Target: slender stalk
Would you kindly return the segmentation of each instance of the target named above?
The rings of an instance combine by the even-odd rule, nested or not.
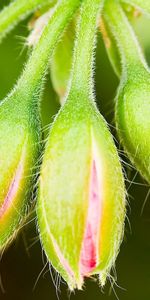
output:
[[[35,89],[41,80],[42,82],[46,69],[46,65],[53,51],[55,46],[59,39],[65,27],[68,23],[72,16],[79,6],[82,0],[61,0],[56,6],[52,16],[44,30],[42,35],[39,41],[35,47],[29,59],[25,69],[19,81],[18,82],[18,86],[28,90],[30,86],[30,91]]]
[[[93,72],[93,57],[96,40],[96,28],[98,24],[98,19],[100,11],[100,8],[102,8],[103,0],[95,0],[91,1],[89,0],[85,0],[82,5],[80,19],[78,23],[77,37],[76,42],[74,53],[73,66],[72,73],[71,86],[71,90],[78,90],[86,92],[91,93],[92,88],[93,84],[92,76]]]
[[[121,0],[122,2],[127,3],[133,6],[147,14],[150,15],[150,1],[148,0]]]
[[[122,62],[122,69],[123,73],[129,69],[131,65],[142,65],[142,63],[145,68],[147,68],[147,66],[142,52],[137,39],[133,30],[121,6],[117,0],[109,1],[111,0],[107,0],[105,1],[104,12],[104,17],[117,42],[120,51]]]
[[[46,5],[49,3],[49,4],[53,3],[52,4],[56,2],[56,0],[16,0],[12,2],[11,1],[10,5],[5,7],[0,13],[0,43],[2,40],[9,31],[14,28],[15,24],[16,26],[18,22],[26,17],[31,13],[35,11],[36,9]]]

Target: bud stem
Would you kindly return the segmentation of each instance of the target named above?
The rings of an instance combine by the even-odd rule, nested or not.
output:
[[[54,2],[55,4],[55,1],[53,0],[18,0],[11,2],[10,5],[5,7],[0,13],[0,43],[2,40],[9,31],[20,21],[26,17],[37,9],[45,5],[50,4]]]
[[[96,24],[98,21],[99,13],[103,3],[103,0],[95,0],[93,1],[85,0],[82,5],[81,14],[80,20],[78,24],[77,37],[74,54],[73,66],[72,75],[71,86],[71,90],[79,90],[85,93],[91,94],[91,90],[93,86],[93,82],[92,78],[93,74],[93,58],[94,50],[96,39]]]
[[[46,65],[53,51],[55,46],[59,39],[65,27],[78,7],[82,0],[61,0],[56,7],[53,14],[44,30],[42,35],[38,43],[33,50],[32,54],[29,59],[24,72],[18,83],[19,86],[27,89],[31,91],[35,90],[36,88],[43,79],[46,69]]]
[[[143,64],[143,67],[147,68],[147,66],[142,52],[134,32],[126,16],[121,7],[121,6],[117,0],[109,1],[111,0],[106,0],[104,10],[104,16],[111,31],[112,31],[118,45],[118,47],[120,51],[122,62],[122,68],[123,74],[124,74],[130,70],[130,66],[132,65],[137,66],[142,66]]]

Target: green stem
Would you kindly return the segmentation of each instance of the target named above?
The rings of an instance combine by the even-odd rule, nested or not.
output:
[[[106,0],[105,2],[104,13],[104,17],[117,42],[120,51],[122,62],[122,69],[123,73],[129,69],[130,69],[130,66],[142,65],[146,68],[148,67],[147,66],[142,52],[137,39],[133,30],[121,6],[118,1],[119,0]]]
[[[2,40],[9,31],[14,28],[15,24],[16,26],[18,22],[26,17],[31,13],[35,11],[36,9],[46,5],[49,3],[57,2],[53,0],[16,0],[12,2],[11,1],[10,5],[5,7],[0,13],[0,43]]]
[[[141,11],[142,11],[147,14],[150,15],[150,1],[148,0],[120,0],[123,2],[131,5],[137,8]]]
[[[46,71],[46,66],[48,63],[50,55],[51,56],[55,46],[59,39],[65,27],[68,23],[79,6],[82,0],[63,0],[57,4],[55,8],[54,12],[44,30],[39,41],[35,47],[29,59],[23,74],[18,82],[18,86],[22,89],[29,89],[30,86],[30,92],[36,89],[36,88],[43,79]]]
[[[93,83],[92,77],[93,71],[93,56],[96,39],[96,25],[98,25],[98,20],[100,9],[102,6],[103,0],[85,0],[82,5],[80,19],[78,23],[77,38],[74,52],[73,67],[72,71],[71,88],[70,92],[74,90],[78,90],[90,94],[92,89]]]

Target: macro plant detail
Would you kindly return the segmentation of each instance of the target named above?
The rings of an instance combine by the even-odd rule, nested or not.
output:
[[[29,22],[30,33],[26,40],[26,44],[29,49],[29,57],[20,77],[8,95],[0,103],[0,163],[1,167],[0,178],[0,252],[4,251],[14,239],[31,211],[35,208],[38,233],[42,247],[49,262],[65,281],[71,291],[83,288],[85,279],[94,276],[98,277],[99,285],[103,288],[113,269],[123,239],[126,213],[126,196],[125,177],[115,142],[108,125],[98,108],[96,101],[95,83],[94,74],[96,62],[95,57],[95,51],[97,44],[97,32],[101,31],[108,56],[112,66],[120,81],[115,100],[115,112],[116,132],[122,146],[130,161],[145,180],[150,184],[150,71],[137,37],[131,24],[127,7],[150,16],[150,4],[148,0],[62,0],[58,1],[50,0],[14,0],[0,12],[0,40],[1,44],[7,34],[22,20],[34,14]],[[58,96],[60,104],[60,108],[49,127],[49,132],[45,142],[42,125],[40,107],[46,76],[49,71],[54,90]]]

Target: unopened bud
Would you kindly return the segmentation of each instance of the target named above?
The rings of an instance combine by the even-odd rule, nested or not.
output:
[[[150,75],[149,71],[141,67],[133,65],[131,68],[133,75],[126,81],[121,85],[117,95],[116,116],[116,123],[120,138],[127,152],[129,157],[138,170],[145,179],[150,183],[150,116]]]
[[[116,122],[119,135],[122,143],[130,159],[137,169],[146,180],[150,183],[150,116],[149,118],[150,110],[150,72],[139,44],[134,32],[120,4],[116,0],[112,1],[106,0],[105,5],[105,18],[107,21],[119,46],[118,48],[120,52],[122,61],[122,73],[121,80],[116,99]]]
[[[38,203],[37,207],[39,231],[42,244],[49,260],[53,266],[61,275],[65,280],[71,289],[78,288],[82,288],[85,277],[89,277],[96,274],[99,274],[101,286],[105,283],[107,277],[118,253],[123,234],[125,213],[125,196],[124,181],[121,167],[117,151],[110,133],[104,120],[98,111],[95,104],[93,94],[93,83],[91,78],[93,57],[93,51],[95,43],[95,35],[100,11],[102,8],[103,1],[97,0],[91,3],[91,0],[84,0],[82,6],[78,25],[77,40],[75,45],[72,74],[69,91],[64,103],[51,128],[45,151],[41,170]]]
[[[51,130],[44,157],[40,179],[40,188],[38,206],[38,218],[42,243],[48,257],[54,267],[62,276],[67,282],[70,288],[81,288],[83,283],[84,277],[88,277],[94,274],[100,274],[101,282],[103,284],[118,253],[123,231],[125,212],[125,193],[122,172],[117,152],[110,134],[102,117],[91,111],[91,107],[81,105],[80,108],[72,104],[72,109],[67,102],[56,120]]]
[[[32,103],[30,107],[22,101],[21,96],[14,92],[3,101],[0,106],[0,166],[1,171],[0,172],[0,249],[6,245],[10,238],[12,238],[18,229],[21,222],[28,210],[29,202],[31,205],[32,192],[35,180],[40,149],[39,144],[40,130],[37,112]]]

